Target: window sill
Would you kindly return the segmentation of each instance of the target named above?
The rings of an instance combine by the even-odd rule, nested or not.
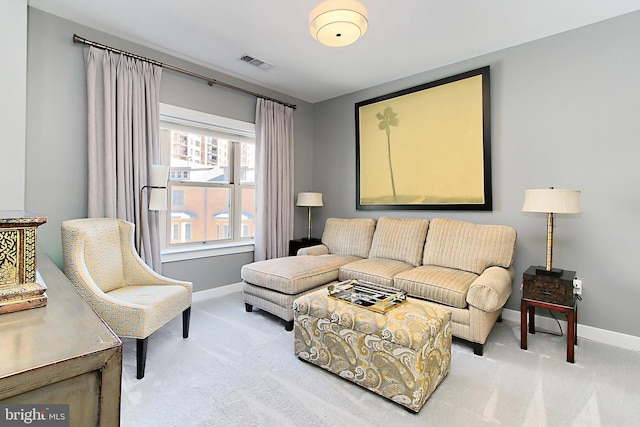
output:
[[[166,249],[162,251],[161,258],[161,263],[167,263],[186,260],[236,254],[240,253],[253,252],[254,250],[254,241],[248,241],[246,242],[237,242],[212,246],[198,247],[176,248]]]

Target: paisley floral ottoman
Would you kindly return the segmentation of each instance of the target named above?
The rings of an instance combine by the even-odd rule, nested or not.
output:
[[[451,313],[440,306],[408,297],[405,303],[383,314],[329,297],[326,288],[297,298],[294,302],[294,337],[295,353],[298,358],[312,363],[400,404],[413,411],[418,412],[449,371],[451,358]]]

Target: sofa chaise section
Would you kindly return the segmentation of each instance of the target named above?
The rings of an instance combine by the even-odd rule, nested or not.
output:
[[[298,297],[338,280],[339,268],[343,265],[359,260],[368,255],[375,227],[376,221],[368,218],[356,219],[347,219],[329,218],[326,222],[322,237],[322,244],[300,250],[298,254],[313,253],[315,256],[293,256],[255,262],[242,267],[241,274],[243,282],[243,296],[246,311],[251,312],[254,306],[279,317],[285,321],[285,330],[293,330],[293,301]]]

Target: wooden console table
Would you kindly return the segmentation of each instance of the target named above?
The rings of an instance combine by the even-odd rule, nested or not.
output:
[[[47,288],[48,306],[0,315],[0,400],[1,404],[65,404],[69,405],[69,426],[118,426],[120,421],[122,354],[121,342],[76,291],[66,277],[47,256],[39,255],[37,259],[37,270]]]

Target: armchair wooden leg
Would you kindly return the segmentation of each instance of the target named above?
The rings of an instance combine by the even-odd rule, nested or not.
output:
[[[137,369],[137,379],[142,379],[145,373],[146,355],[147,351],[148,337],[147,338],[141,339],[136,339],[136,347]]]
[[[185,310],[184,310],[182,315],[183,317],[183,338],[188,338],[189,334],[190,318],[191,307],[190,307]]]
[[[252,312],[252,310],[253,306],[251,304],[245,303],[245,311],[248,312]]]

